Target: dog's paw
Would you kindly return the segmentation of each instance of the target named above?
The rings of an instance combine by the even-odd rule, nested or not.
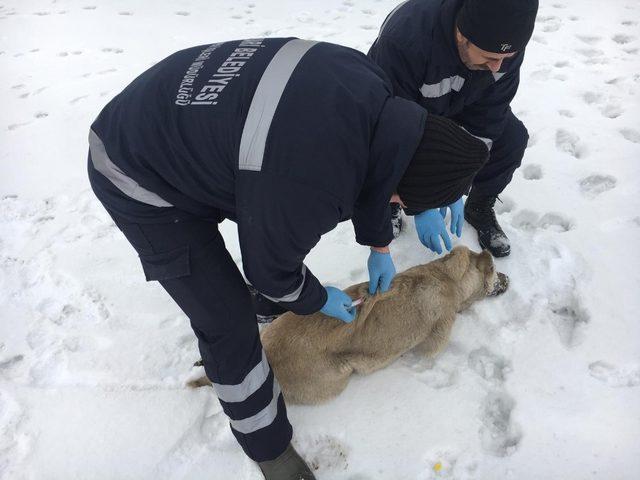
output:
[[[492,291],[487,296],[495,296],[499,295],[503,293],[508,289],[509,283],[509,277],[505,274],[501,272],[497,272],[497,278],[494,283]]]

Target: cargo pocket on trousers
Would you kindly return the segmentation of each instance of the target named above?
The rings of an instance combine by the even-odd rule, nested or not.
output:
[[[190,275],[190,259],[189,246],[186,246],[167,252],[152,254],[139,255],[147,281],[159,281],[173,279],[183,277]]]

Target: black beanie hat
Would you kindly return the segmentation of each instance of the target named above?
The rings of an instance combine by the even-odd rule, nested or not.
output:
[[[485,143],[467,132],[452,121],[444,117],[428,114],[426,121],[424,133],[420,143],[396,190],[406,207],[405,212],[410,216],[426,210],[445,206],[454,202],[467,193],[476,174],[488,159],[488,149]]]
[[[528,42],[533,32],[536,14],[538,9],[538,0],[465,0],[458,13],[456,24],[461,33],[476,46],[486,51],[494,53],[509,53],[522,50]]]

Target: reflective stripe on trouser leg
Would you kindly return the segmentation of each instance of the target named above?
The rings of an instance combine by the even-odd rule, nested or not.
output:
[[[230,418],[230,422],[233,429],[244,434],[249,434],[272,424],[277,415],[277,401],[281,392],[279,384],[273,375],[264,351],[262,350],[261,359],[257,366],[253,367],[240,383],[231,385],[212,382],[215,391],[225,411]]]

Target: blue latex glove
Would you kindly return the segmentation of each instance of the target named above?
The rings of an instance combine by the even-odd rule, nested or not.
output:
[[[327,301],[320,311],[326,315],[339,319],[347,323],[351,323],[355,318],[356,312],[356,308],[351,306],[353,299],[341,290],[334,287],[329,286],[324,287],[327,293]]]
[[[447,206],[440,209],[440,212],[443,218],[445,218],[447,208],[449,208],[451,212],[450,232],[461,238],[462,229],[464,224],[464,203],[462,197],[455,202]]]
[[[389,290],[392,280],[396,274],[396,270],[393,262],[390,253],[383,253],[372,250],[371,251],[367,264],[369,273],[369,294],[374,295],[379,287],[381,292],[385,292]]]
[[[438,254],[442,253],[440,239],[441,237],[447,250],[451,250],[452,246],[450,238],[447,233],[445,224],[442,216],[438,209],[432,209],[423,212],[415,216],[414,220],[418,236],[423,245]]]

